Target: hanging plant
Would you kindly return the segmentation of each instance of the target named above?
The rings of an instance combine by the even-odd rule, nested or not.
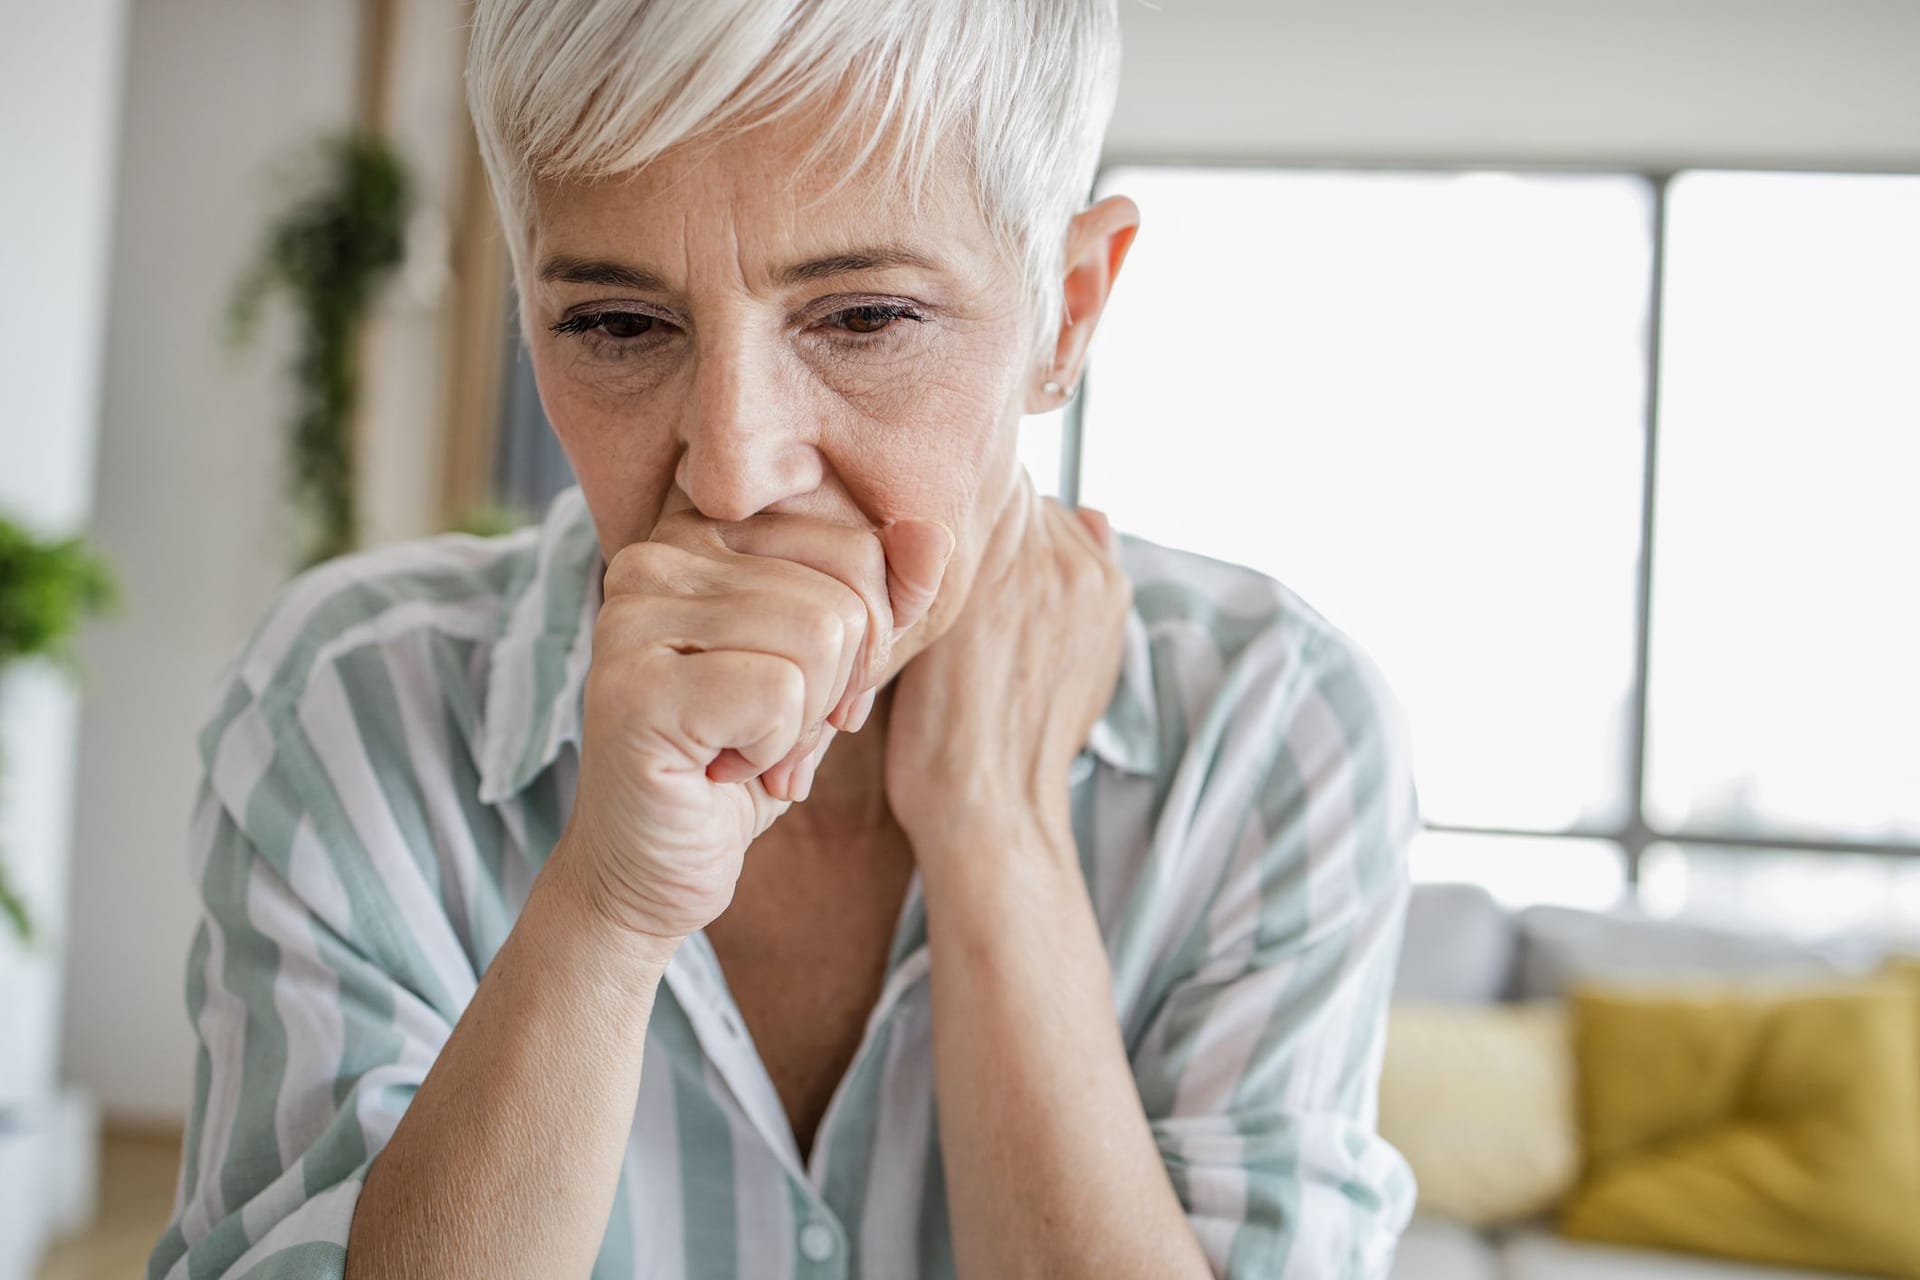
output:
[[[41,542],[20,525],[0,516],[0,681],[15,662],[30,659],[49,660],[75,681],[81,677],[73,640],[86,616],[118,608],[118,588],[107,565],[79,537]],[[32,943],[35,931],[29,911],[7,873],[4,850],[0,848],[0,913],[24,942]]]
[[[411,186],[399,157],[379,137],[363,130],[322,139],[299,193],[268,228],[258,258],[238,283],[229,312],[230,335],[236,345],[248,341],[256,330],[260,305],[271,292],[284,289],[294,306],[300,331],[291,372],[298,401],[289,427],[287,491],[310,527],[300,566],[304,568],[354,548],[358,537],[352,421],[359,388],[358,337],[379,289],[403,259]]]

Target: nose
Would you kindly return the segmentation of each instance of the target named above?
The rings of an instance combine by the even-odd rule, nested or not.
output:
[[[711,519],[728,522],[743,520],[782,501],[814,491],[822,482],[823,464],[797,395],[783,394],[775,362],[757,355],[747,341],[734,341],[696,353],[692,395],[686,407],[682,451],[675,480],[696,508]]]

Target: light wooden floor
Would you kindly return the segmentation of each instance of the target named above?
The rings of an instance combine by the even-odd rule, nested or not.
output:
[[[147,1259],[168,1221],[181,1155],[180,1136],[176,1133],[108,1129],[102,1138],[98,1215],[92,1226],[81,1234],[56,1242],[43,1258],[37,1280],[127,1280],[145,1276]]]

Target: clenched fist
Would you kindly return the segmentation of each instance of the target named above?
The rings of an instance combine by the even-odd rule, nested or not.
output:
[[[765,513],[737,523],[719,524],[689,509],[662,518],[650,539],[623,547],[609,560],[585,688],[580,770],[572,814],[552,858],[580,883],[593,906],[628,931],[671,945],[715,918],[730,904],[746,847],[810,787],[814,771],[836,730],[858,731],[890,671],[895,639],[926,615],[954,549],[952,534],[938,523],[904,519],[872,532],[795,515]]]

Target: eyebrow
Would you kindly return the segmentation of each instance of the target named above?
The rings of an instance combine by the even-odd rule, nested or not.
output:
[[[539,278],[547,282],[605,286],[643,291],[666,292],[666,286],[659,276],[649,271],[609,260],[598,260],[559,255],[547,259],[539,273]]]
[[[776,276],[777,283],[787,285],[810,282],[845,274],[911,268],[937,273],[946,270],[942,263],[907,246],[894,244],[857,248],[803,261],[783,268]],[[611,260],[557,255],[548,259],[540,269],[539,278],[546,282],[604,286],[638,291],[671,292],[663,278],[652,270]]]
[[[937,273],[944,270],[943,264],[904,245],[882,245],[841,252],[791,265],[780,272],[777,278],[783,284],[805,283],[844,274],[904,268],[912,268]]]

